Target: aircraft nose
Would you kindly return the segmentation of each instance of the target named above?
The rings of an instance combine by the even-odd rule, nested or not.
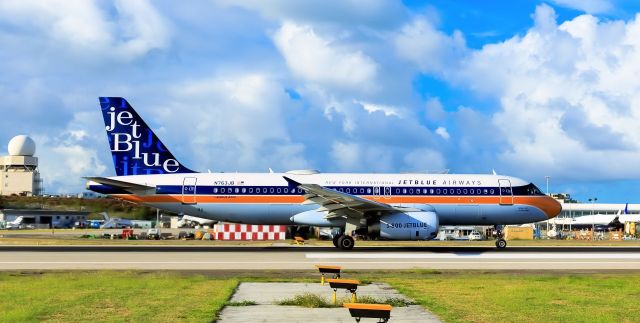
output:
[[[540,207],[545,214],[549,219],[553,218],[560,214],[561,210],[562,212],[562,207],[560,203],[556,200],[555,199],[547,196],[541,204]]]

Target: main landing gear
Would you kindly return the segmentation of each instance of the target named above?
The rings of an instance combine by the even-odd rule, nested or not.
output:
[[[506,248],[507,244],[506,240],[504,239],[504,235],[502,230],[504,226],[500,225],[496,225],[494,226],[495,230],[496,240],[495,244],[498,249],[502,249]]]
[[[351,250],[355,246],[355,242],[353,238],[350,236],[342,234],[333,237],[333,242],[334,246],[343,250]]]

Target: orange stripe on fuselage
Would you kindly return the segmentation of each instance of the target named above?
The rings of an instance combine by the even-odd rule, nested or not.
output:
[[[304,202],[304,197],[297,195],[223,195],[202,195],[192,196],[172,195],[150,195],[146,196],[126,195],[115,195],[115,196],[132,202],[141,203],[183,203],[181,202],[196,203],[231,204],[299,204]],[[369,196],[364,198],[373,201],[389,204],[481,204],[511,204],[511,197],[489,196],[403,196],[375,197]],[[555,217],[560,211],[560,204],[554,200],[546,196],[513,196],[513,204],[528,205],[536,207],[540,209],[550,218]]]

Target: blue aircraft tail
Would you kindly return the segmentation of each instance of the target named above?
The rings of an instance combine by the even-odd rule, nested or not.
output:
[[[158,138],[126,100],[120,97],[100,97],[99,99],[108,137],[117,176],[177,173],[193,173],[193,171],[181,164]]]

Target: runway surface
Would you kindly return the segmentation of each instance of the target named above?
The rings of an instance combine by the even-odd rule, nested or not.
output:
[[[341,265],[346,269],[454,269],[525,270],[640,270],[640,247],[509,247],[503,250],[480,247],[365,247],[347,251],[323,247],[238,247],[220,246],[204,247],[182,246],[0,246],[0,270],[88,270],[111,269],[142,270],[302,270],[313,269],[315,264]]]

